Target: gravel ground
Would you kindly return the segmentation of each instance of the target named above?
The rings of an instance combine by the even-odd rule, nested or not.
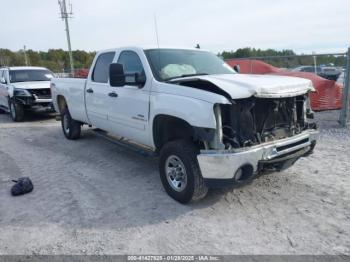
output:
[[[69,141],[64,138],[59,123],[52,118],[33,116],[25,123],[11,123],[8,115],[0,114],[0,254],[204,254],[350,254],[350,152],[350,130],[337,128],[338,111],[317,113],[321,133],[320,140],[312,156],[301,159],[291,168],[283,172],[262,176],[249,185],[238,189],[214,190],[201,202],[189,205],[181,205],[169,198],[163,189],[158,174],[156,160],[147,158],[117,146],[97,136],[88,129],[84,129],[82,140]],[[11,180],[23,176],[30,176],[35,186],[33,193],[19,197],[10,197]]]

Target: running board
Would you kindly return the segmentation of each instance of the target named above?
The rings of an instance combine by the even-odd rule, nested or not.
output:
[[[117,145],[125,148],[129,150],[137,153],[145,157],[153,158],[158,156],[156,152],[153,151],[149,148],[131,141],[125,138],[112,135],[100,129],[96,128],[97,129],[92,129],[93,133],[94,133],[98,136],[103,138]]]

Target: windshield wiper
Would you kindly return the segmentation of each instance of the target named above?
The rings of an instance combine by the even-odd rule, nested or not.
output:
[[[185,74],[178,76],[172,77],[165,79],[164,80],[164,81],[168,81],[179,78],[188,77],[195,76],[210,75],[207,73],[197,73],[195,74]]]

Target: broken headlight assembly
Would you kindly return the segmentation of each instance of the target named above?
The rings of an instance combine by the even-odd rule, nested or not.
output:
[[[24,89],[15,88],[13,93],[15,97],[16,96],[25,97],[30,97],[32,96],[30,92],[28,90]]]

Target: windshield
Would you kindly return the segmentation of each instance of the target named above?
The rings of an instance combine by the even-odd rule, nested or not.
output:
[[[173,49],[152,49],[144,51],[150,64],[155,78],[160,81],[165,81],[181,77],[200,75],[227,74],[235,74],[235,71],[221,59],[212,53],[204,51]]]
[[[53,76],[52,72],[51,72],[48,70],[30,70],[26,69],[24,70],[10,70],[9,75],[10,73],[10,82],[13,83],[20,82],[39,81],[50,81],[50,80]]]

